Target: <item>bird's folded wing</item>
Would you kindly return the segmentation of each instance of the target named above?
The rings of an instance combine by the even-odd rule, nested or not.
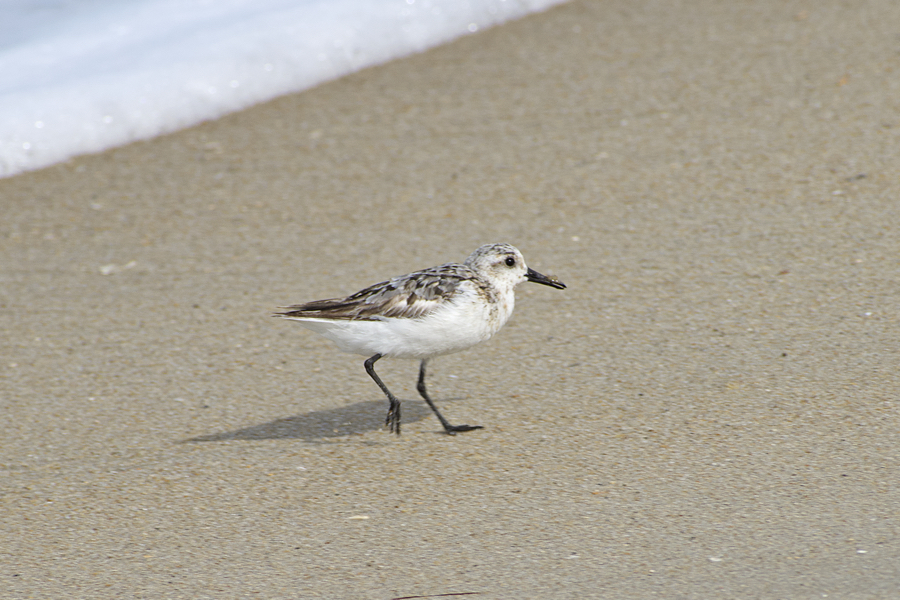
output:
[[[423,318],[454,297],[463,281],[476,277],[473,271],[464,265],[451,263],[402,276],[376,284],[345,298],[320,300],[287,307],[279,316],[296,319],[369,320],[379,320],[389,318]]]

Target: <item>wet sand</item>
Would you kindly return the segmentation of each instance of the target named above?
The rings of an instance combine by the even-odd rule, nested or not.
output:
[[[0,587],[8,598],[390,598],[471,592],[490,598],[891,598],[900,592],[900,348],[900,236],[900,4],[893,2],[576,2],[197,127],[0,181],[0,401],[3,413]],[[404,402],[404,433],[399,439],[381,429],[387,404],[361,363],[305,329],[267,316],[279,305],[346,294],[394,275],[465,257],[479,244],[513,242],[537,271],[556,275],[570,286],[564,292],[524,283],[511,322],[488,344],[433,362],[429,388],[450,421],[484,425],[484,430],[448,437],[415,392],[416,363],[382,360],[378,373]]]

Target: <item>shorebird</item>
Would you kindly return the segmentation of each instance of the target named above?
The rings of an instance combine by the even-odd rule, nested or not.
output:
[[[540,274],[527,266],[520,251],[507,243],[482,245],[462,263],[449,263],[400,276],[371,286],[347,297],[320,300],[284,307],[275,316],[295,321],[332,341],[343,351],[368,356],[364,363],[366,370],[390,402],[385,424],[392,433],[400,434],[401,424],[400,402],[385,385],[373,368],[382,357],[420,359],[417,389],[441,423],[447,434],[476,430],[482,426],[453,425],[443,416],[427,393],[425,381],[427,363],[431,358],[461,351],[491,338],[508,320],[514,309],[514,287],[527,280],[562,290],[567,287],[557,279]]]

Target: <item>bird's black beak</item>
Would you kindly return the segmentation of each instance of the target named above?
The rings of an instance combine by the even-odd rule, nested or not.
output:
[[[526,274],[526,279],[529,281],[549,286],[558,289],[565,289],[566,285],[560,281],[554,276],[549,277],[537,272],[530,268],[528,268]]]

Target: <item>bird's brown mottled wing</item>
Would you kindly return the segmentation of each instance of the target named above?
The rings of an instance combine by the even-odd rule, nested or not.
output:
[[[477,279],[477,275],[466,265],[450,263],[395,278],[371,286],[345,298],[321,300],[285,307],[285,311],[276,315],[286,318],[303,319],[358,320],[378,320],[384,318],[420,318],[427,315],[454,296],[462,282],[469,279]]]

